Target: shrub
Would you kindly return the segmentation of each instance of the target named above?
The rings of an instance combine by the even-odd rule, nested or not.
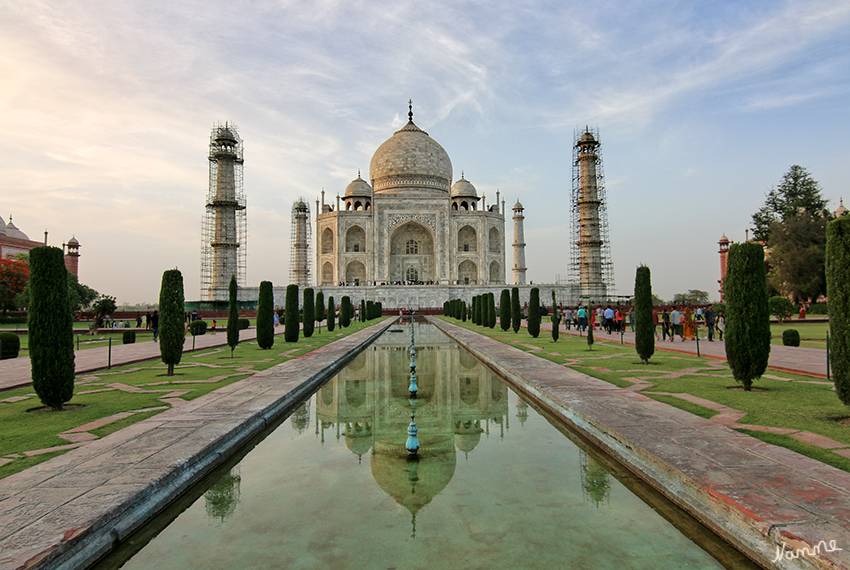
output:
[[[780,323],[780,324],[785,320],[791,317],[795,309],[794,305],[791,300],[783,296],[772,296],[768,300],[770,314],[777,317]]]
[[[341,300],[339,323],[341,328],[346,328],[351,325],[351,320],[352,308],[349,296],[343,296]]]
[[[302,330],[305,338],[310,338],[315,330],[315,311],[314,290],[311,288],[305,288],[303,294],[303,299],[302,303],[303,307],[303,325]]]
[[[367,320],[371,320],[375,318],[374,313],[375,309],[374,302],[370,300],[366,301],[366,306]]]
[[[0,315],[0,324],[20,324],[28,322],[26,316],[5,315],[7,316]]]
[[[491,292],[487,294],[488,312],[488,328],[494,329],[497,321],[495,305],[495,300],[494,293]]]
[[[521,317],[522,319],[521,307],[519,297],[519,292],[518,287],[513,287],[511,290],[511,321],[513,330],[516,334],[521,326]]]
[[[335,310],[334,297],[330,296],[328,301],[327,320],[327,328],[329,332],[333,331],[335,327],[335,321],[336,317]]]
[[[167,376],[173,376],[175,365],[180,363],[182,356],[186,330],[184,322],[185,314],[183,279],[180,271],[175,269],[164,271],[162,279],[159,302],[160,319],[159,324],[159,340],[161,359],[168,367]]]
[[[5,359],[17,358],[20,350],[20,338],[16,333],[8,332],[0,332],[0,360]]]
[[[557,341],[559,337],[559,333],[560,315],[557,308],[557,304],[555,292],[553,289],[551,293],[552,293],[553,308],[551,319],[552,327],[552,335],[553,341]]]
[[[29,251],[30,276],[29,287],[30,292],[29,313],[29,347],[33,387],[43,404],[58,410],[73,397],[74,381],[73,327],[63,250],[54,247],[40,246]]]
[[[326,316],[325,309],[325,303],[323,291],[320,290],[316,295],[314,306],[316,315],[316,321],[320,323],[325,320]]]
[[[382,302],[377,302],[376,305],[376,318],[379,318],[383,316],[383,311]]]
[[[284,338],[286,343],[297,342],[299,338],[299,317],[298,294],[298,285],[294,284],[289,284],[286,289],[285,306]]]
[[[366,308],[366,304],[365,300],[361,300],[360,307],[359,316],[359,320],[364,323],[367,319],[366,318],[366,314],[365,310]]]
[[[829,300],[832,370],[837,394],[844,404],[850,404],[850,216],[843,216],[828,223],[827,228],[826,259],[826,270],[827,292]]]
[[[124,330],[122,337],[122,344],[134,344],[136,340],[136,332],[133,330]],[[199,321],[194,321],[197,322]]]
[[[783,331],[782,336],[783,345],[785,346],[800,347],[800,335],[798,331],[793,329],[790,329]]]
[[[247,330],[250,326],[250,320],[246,318],[239,318],[238,321],[238,327],[240,331],[243,330]]]
[[[235,275],[231,279],[229,286],[229,308],[226,332],[227,336],[227,343],[231,350],[231,357],[233,357],[233,352],[239,343],[238,303],[237,298],[238,290],[238,286]]]
[[[192,336],[201,336],[205,335],[207,328],[207,322],[203,320],[195,320],[190,323],[189,329]]]
[[[727,308],[726,313],[725,347],[728,362],[736,380],[742,383],[745,391],[751,391],[752,381],[763,374],[767,367],[770,350],[770,328],[766,276],[763,246],[754,242],[731,244],[729,251],[727,270],[723,285]]]
[[[823,303],[813,303],[807,307],[807,315],[825,315],[829,314],[829,304],[825,302]]]
[[[258,346],[263,350],[271,348],[274,344],[274,305],[273,284],[269,281],[261,281],[259,286],[257,312],[256,313],[256,338]],[[242,330],[242,324],[240,318],[240,330]]]
[[[511,301],[509,289],[503,289],[501,293],[499,307],[499,314],[500,326],[503,331],[507,331],[511,326]]]
[[[655,328],[653,316],[653,309],[650,268],[646,266],[639,266],[636,271],[634,294],[635,328],[635,347],[638,357],[647,365],[655,350]]]
[[[539,290],[536,286],[530,290],[530,298],[528,308],[527,326],[529,334],[534,338],[539,337],[540,325],[540,313]]]

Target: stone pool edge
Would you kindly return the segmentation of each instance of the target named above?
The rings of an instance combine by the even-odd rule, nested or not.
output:
[[[334,375],[398,320],[391,318],[315,350],[188,402],[34,467],[0,480],[0,568],[49,570],[88,567],[103,556],[288,411],[320,384]]]
[[[567,425],[579,432],[750,558],[766,568],[850,568],[850,474],[782,448],[776,447],[631,391],[623,389],[434,317],[428,320]],[[820,545],[818,554],[775,560],[783,542],[791,552]],[[830,542],[842,550],[827,552]]]

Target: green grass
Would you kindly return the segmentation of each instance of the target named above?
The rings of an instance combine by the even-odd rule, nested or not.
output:
[[[264,351],[253,341],[241,342],[232,355],[228,346],[184,354],[172,377],[166,375],[167,367],[157,360],[87,374],[77,379],[74,398],[67,404],[84,406],[63,411],[36,412],[31,410],[42,406],[30,386],[0,393],[0,400],[26,396],[25,400],[14,402],[0,402],[0,423],[3,427],[0,443],[0,457],[35,450],[69,444],[67,440],[57,437],[59,433],[117,413],[169,405],[157,399],[176,391],[189,391],[178,397],[188,401],[248,377],[254,373],[269,368],[375,324],[375,320],[365,324],[358,321],[345,329],[336,328],[331,334],[324,328],[308,339],[301,336],[297,343],[285,343],[282,334],[276,336],[274,347]],[[152,411],[140,413],[105,425],[89,432],[102,437],[160,412]],[[31,458],[20,458],[0,467],[0,477],[4,477],[44,461],[45,455]],[[109,389],[109,385],[117,383],[145,391],[133,392]],[[80,392],[102,389],[107,391],[85,394]],[[244,372],[247,366],[254,372]],[[209,380],[225,376],[213,382]]]
[[[821,323],[795,323],[793,319],[781,325],[774,323],[771,324],[771,343],[777,345],[782,345],[782,335],[783,331],[792,329],[796,330],[800,333],[801,341],[800,347],[804,347],[826,349],[826,336],[829,329],[829,323],[825,322]]]
[[[822,448],[799,441],[786,435],[776,434],[764,432],[739,429],[739,432],[749,435],[770,444],[783,447],[842,470],[850,472],[850,459],[844,457]]]
[[[840,425],[832,419],[850,415],[850,410],[839,401],[831,385],[808,377],[772,371],[754,382],[755,391],[747,392],[740,390],[725,362],[657,350],[647,366],[641,365],[633,347],[620,345],[605,334],[596,334],[593,349],[589,351],[585,339],[563,334],[555,343],[548,334],[533,339],[524,328],[517,333],[487,329],[452,319],[444,320],[501,341],[520,349],[621,387],[630,387],[636,378],[653,384],[645,391],[690,394],[746,413],[740,423],[810,431],[850,445],[850,427]],[[830,458],[829,464],[834,465],[837,457],[842,469],[850,470],[850,462],[831,452],[815,453],[809,449],[821,450],[813,446],[808,446],[788,437],[779,437],[776,443],[818,460],[822,457]],[[645,395],[708,419],[716,412],[674,396]],[[827,323],[806,323],[808,334],[825,333]],[[529,346],[539,347],[533,351]]]

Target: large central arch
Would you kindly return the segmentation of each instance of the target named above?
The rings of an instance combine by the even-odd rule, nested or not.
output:
[[[433,236],[428,228],[414,221],[410,221],[398,227],[392,234],[390,241],[389,273],[391,282],[406,282],[409,276],[414,275],[422,282],[436,280],[436,270],[434,240]]]

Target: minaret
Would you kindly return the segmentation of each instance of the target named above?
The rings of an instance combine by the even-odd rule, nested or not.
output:
[[[730,241],[724,233],[718,243],[719,247],[720,263],[720,278],[718,282],[720,286],[719,292],[722,303],[724,301],[723,284],[727,269],[727,264]]]
[[[600,211],[603,202],[599,191],[597,166],[600,161],[598,150],[599,144],[590,129],[586,129],[574,146],[575,165],[578,169],[578,185],[575,205],[578,215],[578,238],[576,244],[578,248],[579,289],[581,297],[589,297],[593,300],[604,300],[608,293],[603,274],[603,235]]]
[[[302,288],[310,286],[309,250],[310,238],[310,216],[309,207],[303,199],[299,198],[292,208],[292,217],[291,221],[292,231],[291,241],[292,247],[290,262],[291,266],[290,284],[295,284]]]
[[[227,299],[230,280],[235,275],[240,285],[244,285],[244,270],[245,204],[242,192],[242,143],[234,124],[214,127],[211,135],[209,159],[210,167],[210,187],[206,205],[207,213],[204,226],[204,248],[205,258],[202,264],[202,292],[208,300]]]
[[[73,236],[65,245],[67,248],[67,252],[64,257],[65,265],[69,272],[74,275],[78,275],[78,270],[80,253],[79,252],[80,242]]]
[[[526,282],[526,270],[524,232],[523,225],[524,216],[523,215],[523,206],[518,200],[513,208],[514,214],[513,218],[514,222],[514,236],[513,240],[514,262],[512,271],[514,276],[513,285],[524,285]]]

